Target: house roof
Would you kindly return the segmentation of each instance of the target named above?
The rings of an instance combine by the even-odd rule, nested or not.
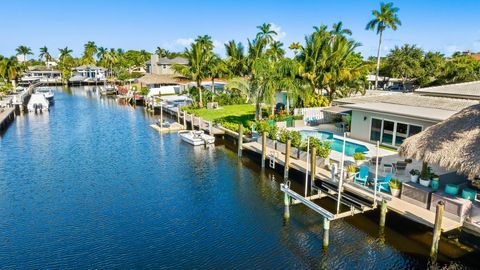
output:
[[[342,107],[357,110],[375,112],[394,115],[410,118],[423,119],[428,121],[437,122],[445,120],[457,112],[455,111],[446,110],[440,109],[396,104],[376,102],[372,103],[368,103],[350,104],[342,105]]]
[[[430,87],[417,89],[415,92],[420,94],[436,96],[451,97],[471,99],[476,99],[480,100],[480,81],[476,81],[472,82],[462,83]]]
[[[478,101],[465,99],[458,99],[442,97],[427,96],[419,95],[412,93],[384,92],[384,94],[378,94],[352,97],[335,100],[334,103],[340,105],[351,104],[374,103],[378,103],[393,104],[417,107],[436,109],[457,112],[467,107],[478,103]]]
[[[102,67],[98,67],[94,65],[81,65],[83,66],[75,67],[74,70],[82,70],[86,69],[95,70],[106,70],[106,69]]]
[[[180,57],[176,57],[171,59],[169,58],[162,57],[161,59],[160,57],[157,63],[161,65],[163,64],[167,65],[174,64],[181,64],[185,65],[188,64],[188,60],[186,58]]]
[[[138,82],[144,84],[162,84],[167,85],[176,84],[180,84],[185,82],[185,80],[174,75],[161,75],[149,73],[139,78],[138,77]]]

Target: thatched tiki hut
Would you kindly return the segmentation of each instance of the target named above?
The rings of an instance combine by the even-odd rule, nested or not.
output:
[[[435,125],[431,126],[422,132],[415,135],[405,140],[399,149],[399,154],[406,157],[436,164],[447,169],[457,170],[458,173],[467,175],[472,179],[476,176],[480,175],[480,103],[466,108],[447,119]]]
[[[145,75],[141,77],[137,80],[141,87],[144,86],[151,88],[152,87],[157,87],[171,85],[177,85],[188,82],[180,77],[173,75],[167,75],[149,74],[145,74]]]

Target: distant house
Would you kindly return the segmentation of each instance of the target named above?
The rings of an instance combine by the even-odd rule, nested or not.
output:
[[[351,114],[351,130],[350,135],[352,138],[372,143],[378,141],[383,145],[395,148],[399,147],[407,137],[411,136],[420,132],[428,127],[446,119],[463,109],[467,107],[478,103],[480,99],[480,81],[476,82],[466,83],[419,89],[412,93],[405,93],[377,91],[370,91],[370,95],[353,97],[336,100],[333,103]]]
[[[21,77],[20,81],[25,83],[38,82],[36,81],[47,83],[61,83],[62,77],[61,71],[57,70],[50,69],[45,67],[33,67],[28,70],[25,73],[23,77]]]
[[[71,79],[70,77],[69,82],[73,83],[90,82],[98,82],[102,81],[103,82],[106,78],[106,69],[102,67],[98,67],[93,65],[83,65],[85,66],[80,66],[73,69],[73,73]]]
[[[176,75],[175,71],[172,69],[172,65],[175,64],[180,64],[184,65],[188,64],[188,60],[184,58],[180,57],[176,57],[171,59],[162,57],[160,57],[156,54],[152,54],[151,56],[151,60],[146,62],[146,69],[147,73],[161,75]]]

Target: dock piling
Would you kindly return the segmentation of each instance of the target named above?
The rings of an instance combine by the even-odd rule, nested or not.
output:
[[[435,259],[438,253],[439,242],[441,235],[441,228],[443,216],[444,212],[445,204],[443,201],[439,201],[436,207],[436,211],[435,222],[433,232],[432,246],[431,247],[430,256]]]
[[[379,226],[384,228],[386,220],[387,206],[387,202],[384,198],[384,200],[382,200],[380,210],[380,217]]]
[[[263,132],[262,135],[262,150],[261,167],[263,168],[265,167],[266,153],[267,150],[266,145],[266,138],[267,133],[265,132]]]
[[[290,215],[289,209],[290,199],[287,193],[285,191],[284,196],[284,206],[285,204],[284,211],[284,219],[289,219]]]
[[[323,248],[328,248],[329,244],[329,236],[330,220],[329,220],[326,218],[324,218],[323,221]]]
[[[177,108],[177,123],[180,123],[180,108]]]
[[[242,155],[242,151],[243,135],[243,124],[241,123],[239,123],[239,129],[238,146],[238,157],[241,157]]]
[[[310,161],[311,165],[310,172],[311,173],[310,178],[310,188],[314,184],[316,172],[316,148],[314,147],[312,147],[311,152],[311,157]],[[312,192],[311,190],[310,192]],[[312,188],[311,189],[312,191]]]
[[[192,112],[191,117],[191,130],[194,130],[194,116]]]
[[[284,165],[284,179],[286,180],[288,179],[289,171],[290,154],[291,148],[291,140],[289,139],[287,139],[286,146],[285,160]]]
[[[187,129],[186,112],[183,112],[183,121],[184,129]]]

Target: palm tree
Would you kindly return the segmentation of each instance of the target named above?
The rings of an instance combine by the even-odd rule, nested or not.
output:
[[[209,62],[208,69],[208,76],[210,77],[211,81],[212,100],[212,102],[215,95],[215,87],[214,89],[215,83],[215,79],[217,78],[221,78],[225,77],[228,73],[229,72],[225,62],[221,58],[216,55],[213,55]]]
[[[82,63],[85,65],[94,65],[96,62],[94,58],[94,56],[97,52],[98,50],[96,44],[92,41],[88,41],[84,46],[84,52],[82,56]]]
[[[266,51],[266,54],[270,57],[272,61],[278,61],[283,58],[285,54],[285,50],[281,47],[283,47],[283,43],[279,41],[274,41],[270,44],[270,48]]]
[[[244,45],[240,42],[236,43],[234,39],[225,43],[225,49],[227,57],[225,62],[227,66],[231,76],[244,76],[246,72],[246,58],[244,52]]]
[[[346,36],[346,35],[350,36],[352,35],[352,31],[349,29],[343,28],[343,22],[341,21],[337,22],[339,23],[334,23],[332,27],[333,28],[331,32],[333,36]]]
[[[39,58],[41,59],[44,58],[45,60],[45,62],[50,62],[52,59],[52,57],[48,51],[48,49],[45,45],[44,47],[41,47],[40,50]]]
[[[27,62],[27,55],[31,55],[33,54],[31,48],[27,46],[23,45],[20,45],[20,46],[16,48],[17,55],[23,55],[23,58],[24,62]]]
[[[399,8],[393,7],[393,3],[381,3],[380,11],[372,10],[373,19],[366,24],[366,30],[375,30],[379,36],[379,43],[377,53],[376,78],[375,76],[375,87],[377,90],[380,64],[380,52],[382,40],[382,34],[385,29],[390,28],[395,31],[401,23],[397,15]]]
[[[74,51],[70,49],[69,50],[68,46],[62,49],[60,48],[58,49],[60,53],[59,59],[62,63],[65,60],[65,58],[70,57],[71,57],[71,53]]]
[[[269,23],[264,23],[256,28],[260,30],[257,34],[256,37],[258,40],[264,40],[266,44],[269,44],[273,42],[274,40],[274,36],[278,35],[278,33],[270,28],[273,26]]]
[[[195,43],[196,42],[200,44],[205,47],[206,50],[212,50],[214,46],[213,43],[212,39],[211,37],[207,35],[202,35],[204,36],[199,36],[195,39]]]
[[[294,43],[290,44],[289,48],[291,51],[292,49],[296,57],[299,51],[300,51],[302,47],[300,43],[298,42],[292,42]]]
[[[199,108],[203,107],[202,87],[201,83],[204,79],[208,77],[209,65],[211,60],[214,55],[212,51],[208,50],[208,46],[206,46],[200,42],[195,42],[190,45],[190,48],[186,48],[183,55],[188,61],[188,65],[177,64],[173,64],[172,67],[173,69],[184,77],[190,80],[195,81],[197,88],[199,92]]]
[[[22,73],[22,67],[18,61],[15,57],[10,57],[12,58],[5,58],[0,61],[0,77],[7,81],[15,81],[18,76]]]

